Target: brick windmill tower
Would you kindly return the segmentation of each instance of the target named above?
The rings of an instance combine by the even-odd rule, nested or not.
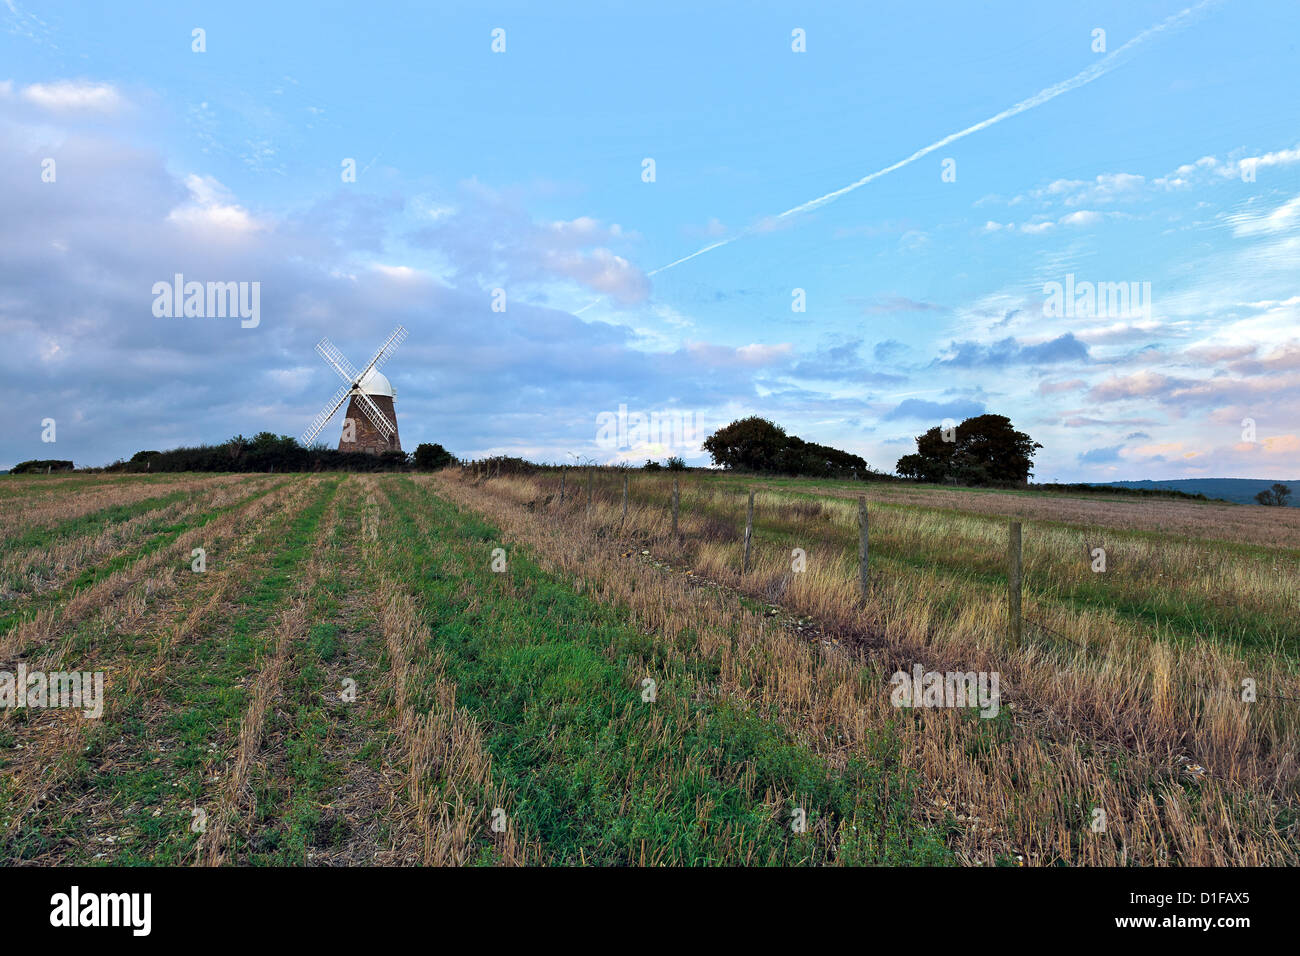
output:
[[[360,451],[378,455],[386,450],[401,451],[394,401],[396,392],[387,378],[379,370],[409,334],[404,327],[398,325],[362,370],[358,372],[334,345],[325,337],[315,347],[325,361],[345,382],[300,438],[300,445],[308,446],[347,400],[348,404],[338,451]]]

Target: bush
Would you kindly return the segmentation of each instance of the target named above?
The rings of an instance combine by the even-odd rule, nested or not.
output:
[[[456,459],[440,444],[421,443],[417,446],[413,458],[414,466],[421,470],[436,470],[452,465]]]
[[[17,464],[10,470],[11,474],[39,473],[69,471],[73,470],[73,462],[69,460],[29,460]]]
[[[1261,505],[1270,506],[1285,506],[1292,493],[1287,485],[1280,483],[1274,483],[1271,488],[1260,492],[1255,496],[1255,500]]]
[[[304,449],[294,438],[262,432],[250,439],[238,434],[223,444],[176,448],[161,452],[139,452],[128,462],[117,461],[103,470],[110,472],[254,472],[353,471],[366,472],[404,470],[409,467],[410,456],[401,451],[389,451],[377,456],[361,452],[341,452],[319,443]]]

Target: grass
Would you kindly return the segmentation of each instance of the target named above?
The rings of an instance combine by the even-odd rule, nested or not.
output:
[[[857,828],[889,834],[881,846],[865,838],[854,840],[851,854],[877,862],[935,862],[946,857],[941,842],[897,810],[906,805],[904,775],[883,770],[898,763],[883,736],[874,754],[835,770],[778,726],[723,700],[700,701],[713,676],[707,659],[669,670],[654,643],[617,612],[576,593],[516,550],[505,576],[490,571],[490,545],[501,541],[497,529],[428,495],[413,500],[404,488],[399,514],[428,516],[432,536],[409,517],[399,526],[392,550],[396,561],[419,552],[437,571],[409,581],[436,622],[435,644],[457,689],[457,701],[483,725],[493,767],[501,783],[516,794],[515,820],[540,841],[544,858],[557,863],[625,863],[646,860],[673,864],[826,862],[840,854],[840,841]],[[796,807],[803,808],[816,839],[804,839],[787,825]],[[655,702],[644,701],[642,680],[655,680]],[[503,592],[509,597],[485,602],[480,595]]]
[[[871,589],[856,589],[857,484],[683,475],[679,535],[667,526],[671,476],[633,475],[628,515],[621,513],[621,475],[600,474],[590,513],[581,479],[561,505],[552,474],[474,480],[453,470],[434,476],[300,476],[0,482],[0,497],[40,504],[44,524],[16,532],[25,549],[63,549],[69,576],[1,613],[0,646],[32,662],[107,670],[109,691],[102,721],[52,711],[0,713],[0,863],[327,865],[374,863],[446,865],[1250,865],[1300,862],[1300,724],[1295,617],[1300,586],[1300,550],[1263,543],[1249,508],[1235,530],[1222,505],[871,485]],[[919,663],[926,669],[998,672],[1003,706],[992,720],[962,710],[902,710],[889,704],[889,675]],[[1012,513],[1025,523],[1025,643],[1006,645],[1005,520]],[[752,568],[740,570],[745,489],[758,489]],[[188,573],[190,547],[209,548],[208,574]],[[1258,683],[1259,702],[1239,699],[1245,677]],[[1092,548],[1106,548],[1107,571],[1091,570]],[[1093,810],[1106,811],[1107,830],[1092,832]],[[806,571],[792,567],[793,550],[806,552]]]
[[[998,839],[1030,861],[1251,863],[1297,859],[1295,828],[1285,823],[1296,800],[1296,715],[1283,701],[1298,694],[1293,646],[1285,638],[1284,591],[1242,561],[1243,546],[1228,546],[1208,559],[1170,539],[1171,554],[1155,549],[1118,552],[1172,572],[1164,584],[1106,578],[1113,591],[1094,591],[1083,547],[1091,531],[1026,528],[1026,613],[1036,624],[1022,649],[1006,648],[1006,590],[998,567],[1005,549],[1005,524],[979,514],[941,521],[930,512],[872,507],[872,589],[864,602],[856,585],[856,502],[760,491],[753,569],[742,575],[739,536],[744,499],[709,487],[684,489],[680,537],[669,534],[667,504],[671,479],[636,478],[626,519],[621,512],[621,487],[607,483],[588,516],[584,498],[559,505],[551,476],[457,481],[440,479],[439,490],[485,510],[551,550],[552,560],[574,574],[590,576],[601,593],[637,604],[640,588],[654,588],[655,601],[639,608],[672,627],[658,605],[679,601],[679,614],[700,614],[680,588],[640,581],[635,591],[619,578],[629,573],[606,554],[644,554],[660,576],[692,571],[692,580],[729,594],[734,616],[757,602],[809,622],[873,670],[868,683],[919,661],[932,668],[1000,672],[1012,706],[1022,708],[997,762],[970,766],[972,728],[932,716],[888,731],[905,738],[904,757],[936,791],[926,795],[932,806],[962,805],[979,826],[967,829],[961,850],[970,861],[995,862]],[[1196,604],[1197,592],[1219,586],[1258,617],[1243,634]],[[1081,834],[1075,804],[1103,801],[1113,824],[1104,839]],[[865,694],[857,710],[840,716],[846,726],[888,725],[890,718]],[[1269,701],[1252,708],[1236,696],[1245,675],[1268,687]],[[808,550],[808,572],[791,573],[791,546]],[[853,677],[831,674],[837,693],[857,694]],[[1211,768],[1209,778],[1191,780],[1182,768],[1195,762]],[[1107,529],[1106,545],[1131,546],[1123,530]],[[1196,576],[1196,561],[1214,560],[1216,573]],[[811,679],[777,667],[777,682]],[[1181,618],[1169,611],[1191,605]]]
[[[34,819],[21,822],[13,839],[15,856],[21,860],[65,843],[69,861],[91,863],[102,853],[117,863],[180,863],[192,852],[198,835],[190,829],[192,807],[201,807],[213,767],[222,757],[222,742],[232,739],[246,701],[245,679],[268,646],[267,626],[274,612],[292,591],[335,482],[321,486],[305,508],[279,515],[261,537],[262,543],[272,548],[215,627],[167,669],[167,681],[153,694],[128,694],[111,701],[112,710],[94,729],[83,749],[55,757],[69,763],[58,799],[46,802]],[[147,653],[139,635],[119,634],[120,646],[130,660]],[[102,834],[106,817],[121,833],[109,843],[95,843],[92,836]],[[91,810],[67,812],[84,797]]]
[[[80,569],[58,587],[32,595],[29,599],[0,602],[0,633],[14,630],[21,621],[30,619],[42,610],[57,607],[75,593],[88,590],[112,577],[115,573],[159,555],[186,534],[212,524],[224,515],[228,515],[270,494],[278,485],[265,486],[251,486],[246,493],[225,504],[199,507],[177,514],[162,514],[157,520],[140,526],[139,541],[110,554],[101,556],[102,560]]]

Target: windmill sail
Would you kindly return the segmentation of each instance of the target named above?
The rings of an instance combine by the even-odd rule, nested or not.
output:
[[[316,350],[336,372],[341,377],[350,384],[354,384],[359,381],[360,375],[342,353],[327,338],[323,338],[315,346]]]
[[[359,375],[363,377],[372,370],[377,371],[383,366],[409,334],[403,326],[399,325],[375,353]]]
[[[299,439],[299,443],[305,447],[313,442],[321,430],[329,421],[343,404],[351,390],[351,385],[345,385],[339,389],[322,410],[312,421]]]

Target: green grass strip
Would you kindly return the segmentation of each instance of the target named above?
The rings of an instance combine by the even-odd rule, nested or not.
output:
[[[807,864],[826,863],[937,864],[950,859],[939,835],[910,818],[912,788],[897,764],[896,744],[885,734],[872,743],[869,754],[835,770],[776,723],[705,693],[718,662],[688,656],[685,665],[670,667],[655,638],[632,626],[624,609],[602,605],[576,592],[572,584],[549,575],[521,548],[510,548],[507,573],[490,571],[491,548],[502,545],[498,529],[403,478],[385,484],[395,492],[399,519],[386,546],[391,571],[417,596],[462,707],[474,715],[485,731],[494,777],[516,795],[512,812],[523,831],[540,839],[547,862],[603,864],[641,861],[670,864]],[[643,702],[641,675],[656,679],[656,701]],[[805,812],[808,833],[793,832],[796,808]],[[844,824],[844,840],[827,839],[827,824]]]

